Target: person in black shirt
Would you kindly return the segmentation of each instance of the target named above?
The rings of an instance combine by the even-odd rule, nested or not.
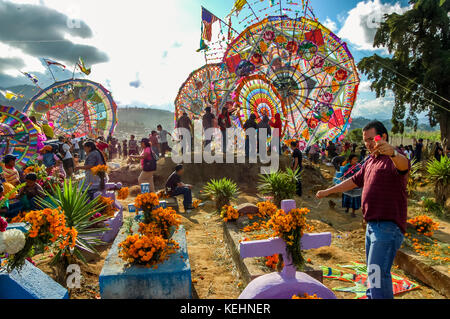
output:
[[[297,190],[296,192],[298,196],[302,196],[302,186],[300,176],[300,174],[303,168],[302,165],[302,153],[298,148],[298,142],[295,141],[290,143],[293,150],[293,157],[292,168],[294,172],[297,171]]]
[[[205,109],[205,113],[202,118],[202,122],[203,130],[205,131],[210,128],[213,128],[214,126],[215,115],[211,112],[211,107],[206,107]],[[205,147],[211,143],[211,138],[207,139],[206,139],[204,143],[204,147]]]
[[[367,150],[365,146],[364,145],[361,147],[360,156],[360,160],[359,160],[360,162],[364,160],[365,159],[367,154]]]
[[[255,134],[257,133],[258,125],[256,122],[256,115],[252,113],[249,118],[245,123],[243,127],[245,131],[246,131],[251,128],[252,128],[255,130]],[[245,155],[247,159],[249,157],[250,149],[249,136],[246,135],[245,140]]]
[[[415,157],[415,162],[421,162],[422,160],[423,141],[423,140],[424,139],[419,139],[417,143],[416,144],[415,153],[414,151]]]
[[[442,156],[443,156],[444,151],[439,142],[436,142],[435,146],[434,155],[435,159],[438,161],[440,161]]]
[[[331,160],[338,155],[336,151],[336,147],[334,143],[331,141],[330,141],[327,148],[326,149],[328,153],[328,158]]]
[[[180,164],[175,167],[175,171],[170,175],[165,185],[166,189],[170,196],[184,195],[184,199],[183,203],[185,211],[188,212],[193,209],[192,204],[192,185],[184,184],[181,180],[181,176],[183,175],[184,171],[183,165]]]

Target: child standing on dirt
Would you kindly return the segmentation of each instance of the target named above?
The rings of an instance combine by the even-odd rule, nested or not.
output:
[[[361,200],[362,188],[358,188],[342,193],[342,207],[346,209],[347,214],[351,208],[352,210],[351,216],[356,217],[355,213],[361,206]],[[342,181],[346,179],[350,178],[357,173],[360,169],[360,165],[358,162],[358,158],[356,154],[351,154],[347,161],[348,164],[341,168],[340,174],[342,175],[340,179]]]

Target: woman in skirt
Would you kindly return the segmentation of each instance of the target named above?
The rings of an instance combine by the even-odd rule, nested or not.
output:
[[[352,210],[351,217],[356,217],[355,212],[361,208],[361,202],[362,188],[357,188],[347,192],[342,193],[342,207],[346,209],[347,214],[351,208]],[[347,161],[347,165],[341,167],[340,176],[338,177],[341,182],[350,178],[354,175],[360,170],[361,166],[358,162],[358,158],[356,154],[351,154]]]

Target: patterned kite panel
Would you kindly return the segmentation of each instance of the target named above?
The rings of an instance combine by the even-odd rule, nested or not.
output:
[[[117,106],[112,97],[111,93],[100,84],[87,80],[76,79],[56,83],[44,89],[31,99],[24,110],[30,116],[34,116],[39,120],[46,120],[54,123],[54,128],[55,134],[65,136],[74,134],[78,137],[89,136],[91,137],[102,136],[113,133],[118,121],[117,116]]]
[[[37,153],[38,133],[30,119],[25,114],[18,111],[11,107],[0,106],[0,158],[7,154],[11,154],[17,157],[16,166],[20,169],[25,168],[27,164]]]

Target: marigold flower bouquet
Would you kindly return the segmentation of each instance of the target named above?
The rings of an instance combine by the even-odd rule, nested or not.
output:
[[[30,229],[26,235],[19,231],[13,234],[15,245],[14,251],[6,251],[9,255],[7,261],[7,270],[10,271],[17,268],[21,268],[24,264],[26,259],[32,256],[32,251],[34,246],[41,247],[48,249],[48,246],[52,246],[58,251],[57,256],[70,252],[75,247],[78,234],[77,229],[70,227],[66,227],[65,213],[58,209],[46,209],[38,211],[32,211],[26,214],[23,222],[30,224]]]
[[[301,297],[297,295],[293,295],[292,298],[293,299],[322,299],[324,298],[319,298],[316,294],[310,295],[306,293],[304,293],[303,297]]]
[[[408,223],[412,224],[415,228],[417,232],[424,235],[425,236],[430,237],[433,235],[434,231],[438,229],[439,225],[439,223],[434,222],[430,217],[425,215],[421,215],[410,219],[409,218]]]
[[[100,179],[100,189],[103,190],[105,189],[105,181],[106,175],[108,171],[108,166],[106,165],[99,165],[91,168],[91,172],[94,176],[98,176]]]
[[[239,217],[240,215],[238,211],[233,207],[229,205],[225,205],[222,207],[221,214],[221,219],[222,217],[224,222],[232,221],[236,221]]]
[[[129,194],[129,189],[128,187],[124,187],[118,190],[118,194],[117,198],[120,200],[124,200],[128,198]]]
[[[293,209],[287,214],[281,209],[276,212],[267,223],[268,227],[273,230],[273,236],[282,238],[286,242],[287,250],[291,257],[294,265],[301,269],[305,263],[301,251],[300,242],[304,232],[309,227],[306,222],[306,216],[310,211],[306,208],[301,209]]]
[[[136,234],[129,235],[124,241],[119,244],[119,257],[131,264],[142,265],[148,267],[155,267],[166,260],[179,249],[179,244],[170,238],[175,230],[176,231],[181,223],[181,217],[172,209],[159,207],[159,198],[157,194],[153,193],[145,193],[137,196],[135,200],[135,207],[144,212],[143,220],[139,223],[139,227]]]

